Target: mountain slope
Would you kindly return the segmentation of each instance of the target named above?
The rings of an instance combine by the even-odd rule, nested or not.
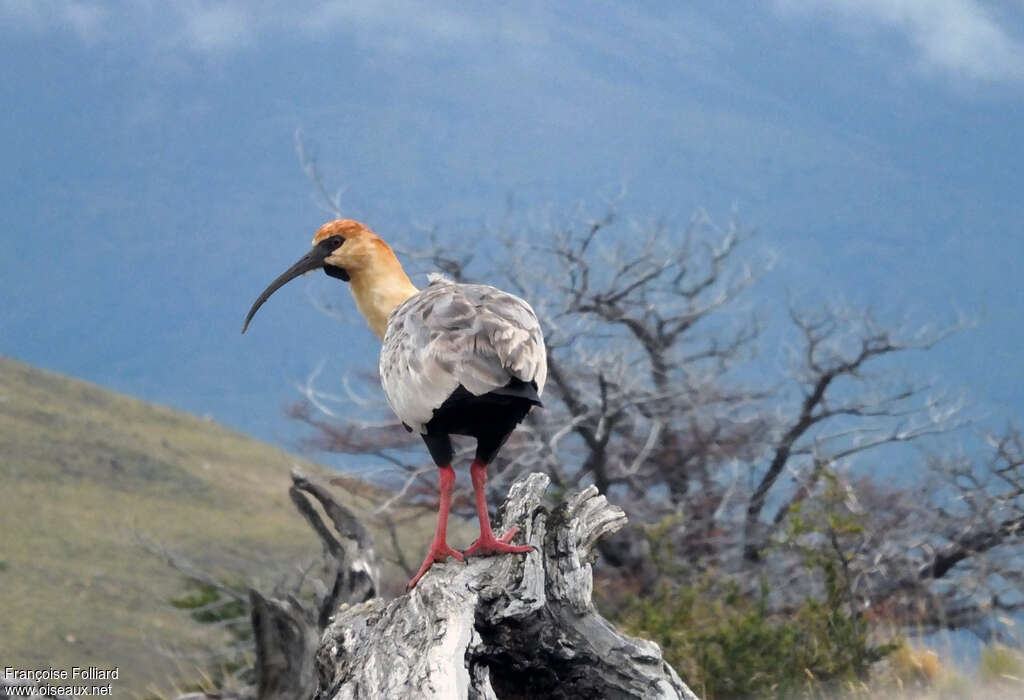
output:
[[[294,465],[315,476],[328,471],[203,419],[102,390],[98,387],[0,357],[0,611],[0,665],[22,668],[119,667],[119,680],[114,681],[114,696],[127,697],[169,687],[173,678],[194,677],[196,652],[217,645],[219,630],[202,629],[166,602],[183,592],[183,577],[139,543],[146,540],[183,556],[200,568],[236,579],[260,581],[268,589],[288,567],[311,560],[319,551],[319,543],[288,500],[289,471]],[[338,497],[358,510],[360,504]]]

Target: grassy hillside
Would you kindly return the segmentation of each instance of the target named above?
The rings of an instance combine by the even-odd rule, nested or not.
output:
[[[183,578],[139,544],[140,537],[162,544],[205,570],[272,583],[287,566],[308,560],[319,551],[318,543],[287,497],[290,467],[297,464],[309,474],[324,474],[326,470],[202,419],[106,391],[94,386],[0,358],[0,584],[3,628],[0,632],[0,666],[28,667],[119,666],[121,675],[113,690],[118,697],[138,696],[150,689],[165,688],[181,669],[188,673],[191,657],[206,645],[216,646],[215,630],[201,629],[166,602],[183,591]]]

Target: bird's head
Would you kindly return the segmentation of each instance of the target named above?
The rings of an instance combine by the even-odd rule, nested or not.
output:
[[[386,278],[397,273],[407,281],[391,248],[365,225],[353,220],[344,219],[331,221],[321,226],[314,235],[312,248],[309,252],[272,282],[260,295],[247,314],[243,328],[243,334],[256,312],[271,295],[291,280],[313,270],[322,269],[329,276],[357,284],[369,277]]]
[[[396,260],[390,246],[365,225],[353,220],[344,219],[327,222],[319,228],[313,238],[314,251],[323,248],[327,254],[323,261],[323,268],[326,274],[349,282],[353,275],[358,276],[364,273],[383,274],[391,261]]]

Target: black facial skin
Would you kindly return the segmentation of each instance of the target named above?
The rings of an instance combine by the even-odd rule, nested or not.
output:
[[[243,335],[256,312],[270,296],[286,283],[307,272],[321,267],[329,276],[346,281],[350,280],[348,272],[342,268],[323,263],[325,259],[345,242],[341,236],[332,236],[319,242],[313,249],[277,278],[264,290],[252,306],[246,317],[242,331]]]
[[[327,275],[337,279],[340,279],[346,282],[350,281],[350,277],[348,273],[344,268],[340,268],[333,265],[324,265],[323,270]],[[344,244],[344,239],[340,236],[332,236],[321,241],[317,246],[317,248],[323,247],[327,249],[329,254]]]
[[[344,238],[340,236],[336,235],[324,239],[317,244],[315,248],[326,250],[328,254],[340,247],[344,244]]]
[[[329,276],[348,282],[350,281],[350,274],[343,268],[336,267],[332,265],[325,265],[323,269],[325,273]]]

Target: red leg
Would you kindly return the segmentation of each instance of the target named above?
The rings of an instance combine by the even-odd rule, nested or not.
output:
[[[467,557],[474,554],[485,555],[500,553],[523,553],[532,551],[533,547],[529,545],[521,546],[508,544],[518,532],[518,528],[512,528],[499,539],[495,538],[491,526],[487,509],[485,490],[486,478],[486,465],[478,460],[474,460],[471,469],[471,475],[480,526],[480,538],[464,552]]]
[[[408,584],[408,589],[412,589],[433,563],[442,561],[450,556],[463,561],[463,555],[449,546],[446,541],[446,529],[455,477],[454,469],[450,466],[439,467],[440,483],[440,501],[438,519],[435,535],[427,554],[418,572]]]

